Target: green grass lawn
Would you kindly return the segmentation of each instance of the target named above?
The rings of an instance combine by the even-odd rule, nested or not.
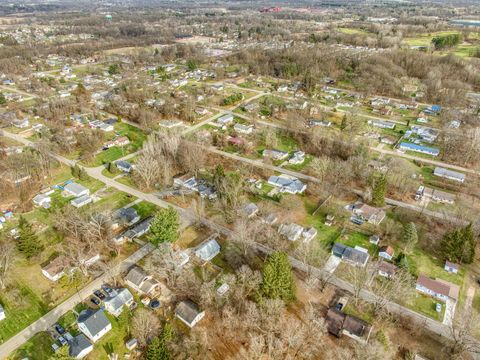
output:
[[[120,183],[136,189],[138,189],[138,188],[131,176],[126,175],[126,176],[121,177],[117,179],[115,180]]]
[[[116,190],[112,188],[107,189],[107,191],[111,191],[111,193],[100,200],[96,202],[92,205],[92,209],[112,211],[122,207],[136,200],[136,197],[130,195],[126,193]]]
[[[445,305],[444,303],[426,295],[421,294],[417,293],[407,302],[407,306],[411,308],[411,309],[440,322],[443,321],[445,310]],[[442,311],[437,313],[436,308],[436,304],[439,303],[442,305]]]
[[[35,335],[27,342],[17,349],[14,353],[10,355],[9,360],[20,360],[26,358],[34,360],[48,360],[53,353],[51,346],[54,341],[47,332],[42,332]]]
[[[105,184],[102,182],[93,178],[89,177],[88,179],[84,180],[75,179],[74,181],[90,189],[90,192],[93,193],[104,187]]]
[[[149,202],[145,201],[141,201],[133,206],[137,211],[139,215],[143,218],[152,215],[158,210],[157,206]]]
[[[462,286],[464,281],[465,273],[466,272],[465,267],[461,267],[459,273],[457,274],[450,273],[444,270],[444,264],[442,260],[434,258],[430,256],[421,250],[417,249],[408,258],[413,261],[418,272],[418,274],[424,274],[430,277],[435,278],[439,278],[451,282],[460,286]]]
[[[373,309],[371,305],[362,301],[359,302],[358,306],[356,306],[352,298],[342,310],[343,312],[352,316],[354,316],[363,320],[367,322],[368,323],[372,323],[374,319]]]
[[[6,319],[1,322],[0,331],[0,344],[8,339],[48,312],[48,308],[34,292],[28,287],[20,283],[17,283],[11,288],[18,289],[18,293],[12,296],[12,292],[8,293],[0,292],[0,302],[4,308],[6,313]]]
[[[345,34],[368,34],[368,32],[362,29],[352,28],[338,28],[339,31]]]

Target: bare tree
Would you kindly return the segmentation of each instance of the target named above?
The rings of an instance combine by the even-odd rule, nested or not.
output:
[[[459,316],[453,320],[450,330],[452,344],[449,349],[449,351],[453,359],[470,359],[470,354],[468,353],[479,354],[480,352],[480,344],[475,337],[479,328],[479,316],[470,310],[466,310]]]
[[[140,342],[141,346],[145,346],[148,342],[152,338],[159,334],[161,327],[160,320],[150,311],[146,309],[138,309],[135,313],[132,320],[132,335]]]
[[[7,281],[13,259],[14,254],[15,246],[13,242],[6,239],[2,239],[4,240],[0,240],[0,289],[5,290]]]
[[[160,277],[166,280],[167,284],[170,288],[174,288],[176,285],[180,276],[183,272],[182,268],[178,266],[178,259],[176,258],[176,254],[169,243],[163,243],[159,245],[159,246],[145,262],[145,268],[150,271],[157,273]]]
[[[347,276],[349,281],[352,286],[352,294],[356,307],[358,305],[360,298],[361,291],[365,289],[372,279],[373,273],[370,263],[366,263],[368,264],[364,267],[351,265],[348,270]]]

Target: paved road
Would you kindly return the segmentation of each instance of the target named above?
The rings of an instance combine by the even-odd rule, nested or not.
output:
[[[0,346],[0,359],[4,359],[19,347],[30,339],[36,334],[40,332],[45,331],[52,327],[58,320],[63,315],[87,298],[104,283],[109,282],[114,276],[127,270],[151,252],[154,248],[149,242],[129,257],[106,273],[94,280],[41,318],[33,323],[16,335],[8,340]]]

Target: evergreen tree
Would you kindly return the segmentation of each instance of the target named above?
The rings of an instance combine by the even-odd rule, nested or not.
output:
[[[410,254],[413,250],[418,241],[418,236],[415,224],[413,222],[409,222],[404,226],[403,231],[403,235],[404,249],[405,253]]]
[[[145,360],[171,360],[172,356],[168,347],[167,344],[173,337],[173,330],[171,326],[167,323],[161,333],[150,342],[147,348],[145,355]]]
[[[39,240],[33,229],[31,224],[22,216],[20,216],[18,228],[19,228],[19,238],[17,243],[17,247],[19,251],[23,253],[27,258],[31,258],[32,256],[36,255],[43,250],[43,248],[39,241]]]
[[[383,174],[378,174],[375,178],[374,176],[372,187],[373,187],[372,200],[372,204],[375,206],[379,207],[383,207],[385,204],[385,197],[387,185],[386,176]]]
[[[342,118],[341,125],[340,123],[340,128],[342,131],[346,129],[347,125],[347,116],[345,113],[344,116]]]
[[[4,105],[6,103],[6,99],[3,93],[0,92],[0,105]]]
[[[445,233],[441,243],[441,250],[445,259],[454,262],[469,263],[473,262],[475,255],[476,239],[471,222],[468,226]]]
[[[169,206],[168,208],[162,209],[158,211],[151,223],[150,230],[150,242],[156,246],[162,243],[168,242],[172,243],[178,239],[179,233],[179,219],[177,211],[173,207]]]
[[[295,284],[292,272],[291,264],[289,262],[288,255],[283,252],[274,252],[269,256],[263,269],[263,280],[261,286],[262,293],[268,298],[275,299],[281,299],[285,301],[290,301],[295,299]]]

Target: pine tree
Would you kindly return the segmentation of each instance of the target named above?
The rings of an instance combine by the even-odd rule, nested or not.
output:
[[[19,238],[17,243],[17,247],[19,251],[23,253],[27,258],[30,258],[43,250],[42,246],[39,242],[39,240],[33,229],[31,224],[22,216],[20,216],[19,223]]]
[[[418,241],[418,236],[415,224],[412,222],[408,222],[404,227],[403,231],[403,235],[404,249],[405,253],[410,254],[413,250]]]
[[[444,257],[446,259],[453,262],[472,263],[474,259],[475,255],[476,240],[472,225],[471,223],[462,229],[458,229],[445,233],[441,243],[441,250]]]
[[[384,174],[380,174],[373,178],[373,183],[372,204],[375,206],[379,207],[383,207],[385,204],[385,197],[387,185],[386,177]]]
[[[145,355],[145,360],[171,360],[172,356],[168,347],[167,344],[172,338],[174,334],[173,332],[173,328],[167,323],[161,333],[150,342],[147,348]]]
[[[341,125],[340,123],[340,128],[342,131],[346,129],[347,125],[347,116],[345,113],[344,116],[342,118]]]
[[[3,93],[0,93],[0,105],[4,105],[6,103],[6,99]]]
[[[267,298],[276,299],[281,299],[285,301],[291,301],[295,299],[295,284],[292,272],[291,264],[289,262],[288,255],[283,252],[274,252],[269,256],[263,269],[263,279],[261,289],[263,293]]]
[[[462,232],[463,238],[462,262],[468,264],[472,263],[475,257],[475,253],[476,241],[472,223],[471,223],[464,228]]]
[[[179,219],[177,211],[172,207],[170,206],[167,208],[159,210],[152,221],[150,228],[151,235],[150,236],[150,242],[156,246],[162,243],[168,242],[172,243],[178,239],[179,233]]]

